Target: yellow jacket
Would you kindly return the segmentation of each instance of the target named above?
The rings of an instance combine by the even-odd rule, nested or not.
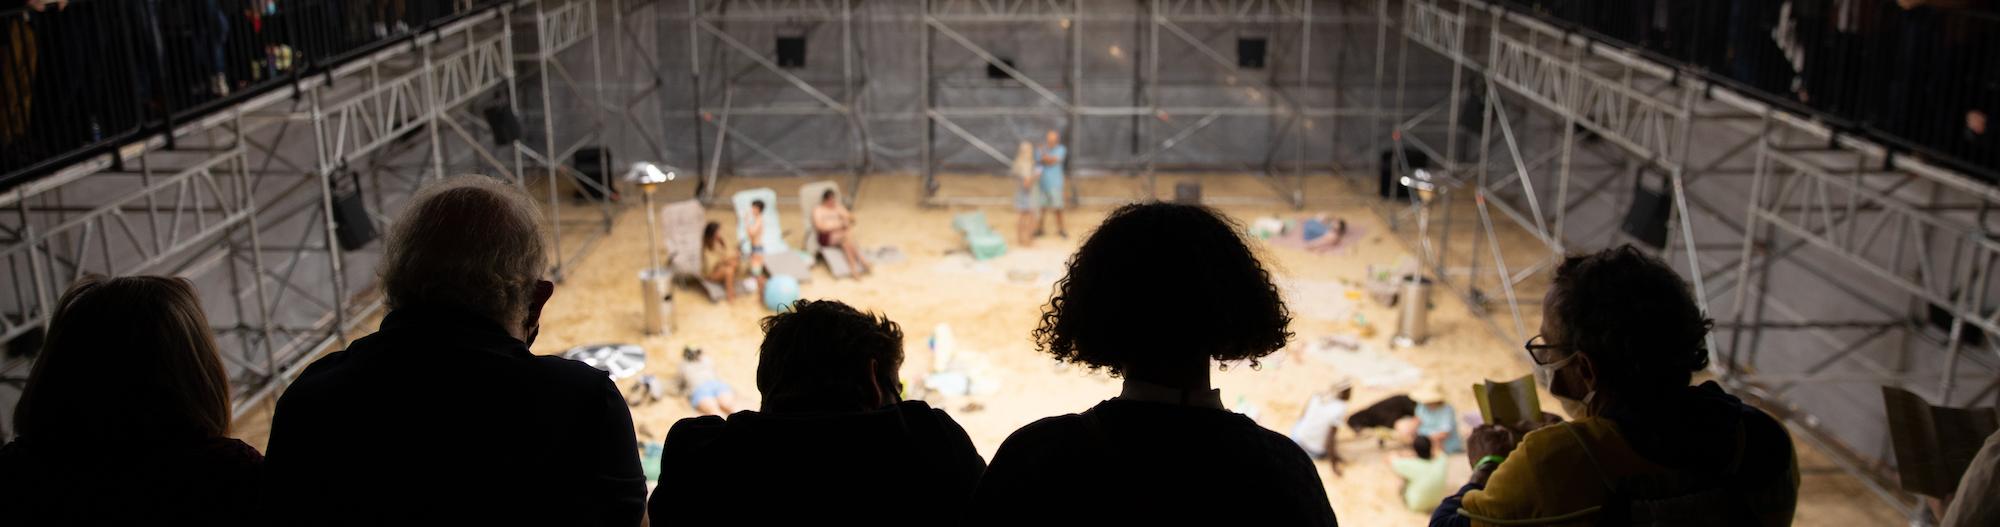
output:
[[[1461,513],[1475,525],[1596,525],[1601,507],[1612,500],[1613,488],[1627,500],[1680,496],[1715,488],[1717,482],[1650,462],[1634,451],[1615,423],[1599,416],[1530,432],[1491,475],[1484,489],[1464,494]],[[1774,526],[1790,525],[1798,484],[1796,456],[1781,426],[1760,413],[1763,438],[1748,440],[1737,438],[1736,456],[1785,457],[1780,459],[1762,459],[1750,464],[1776,468],[1782,462],[1783,475],[1765,469],[1763,474],[1743,473],[1728,478],[1728,490],[1714,493],[1730,507],[1746,507],[1755,520],[1749,525]],[[1698,513],[1701,505],[1684,502],[1669,503],[1664,514]],[[1784,439],[1782,447],[1769,440],[1772,429]],[[1729,460],[1731,466],[1743,466],[1748,459]]]

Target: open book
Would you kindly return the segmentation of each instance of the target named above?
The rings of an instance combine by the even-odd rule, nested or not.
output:
[[[1515,380],[1499,383],[1489,380],[1473,385],[1473,390],[1484,423],[1510,427],[1519,422],[1540,419],[1541,413],[1535,382],[1532,376],[1524,376]]]
[[[1952,496],[1962,476],[1988,436],[2000,429],[2000,412],[1993,408],[1953,408],[1933,406],[1917,395],[1902,389],[1884,386],[1882,391],[1901,484],[1906,491],[1940,498]]]

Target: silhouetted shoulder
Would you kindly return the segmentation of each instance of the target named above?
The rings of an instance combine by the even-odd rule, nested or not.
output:
[[[581,362],[556,356],[536,356],[531,360],[541,373],[551,380],[566,386],[588,387],[603,386],[615,386],[605,371],[597,369]]]
[[[671,427],[663,447],[668,450],[679,451],[704,447],[722,435],[727,426],[727,421],[718,416],[699,416],[680,419]]]
[[[1084,417],[1080,414],[1073,413],[1039,419],[1018,429],[1007,438],[1003,445],[1019,442],[1024,443],[1036,443],[1044,441],[1059,440],[1075,437],[1083,433]]]
[[[286,386],[279,399],[281,406],[288,400],[297,401],[313,397],[323,390],[335,372],[341,370],[354,354],[350,351],[352,347],[347,350],[334,351],[315,360],[304,369],[294,382]]]
[[[959,440],[961,439],[969,443],[969,435],[944,409],[930,408],[929,410],[942,429],[943,435],[948,439]]]

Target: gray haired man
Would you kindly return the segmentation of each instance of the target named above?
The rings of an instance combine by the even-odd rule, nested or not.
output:
[[[578,362],[530,353],[542,309],[555,291],[543,275],[547,260],[540,212],[526,195],[511,186],[483,176],[460,176],[421,189],[388,234],[379,273],[389,309],[378,331],[312,363],[282,396],[275,411],[267,454],[268,497],[276,525],[406,524],[637,525],[643,513],[645,490],[631,418],[619,391],[604,373]]]

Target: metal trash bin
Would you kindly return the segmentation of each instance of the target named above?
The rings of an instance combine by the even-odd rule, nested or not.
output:
[[[673,300],[672,273],[664,269],[641,270],[639,277],[641,285],[643,306],[643,330],[647,336],[662,336],[670,334],[673,328]]]
[[[1399,318],[1396,331],[1392,339],[1392,345],[1401,348],[1413,347],[1422,344],[1428,337],[1427,323],[1430,299],[1431,280],[1420,275],[1406,275],[1401,282],[1398,303]]]

